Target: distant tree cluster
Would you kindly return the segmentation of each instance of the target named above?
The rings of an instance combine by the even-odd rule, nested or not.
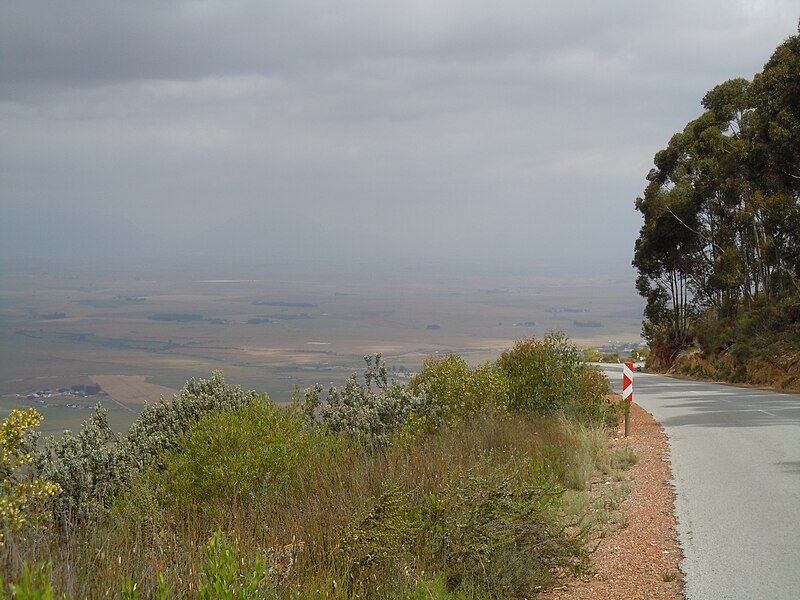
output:
[[[203,321],[203,315],[190,313],[158,313],[147,316],[149,320],[156,321],[184,322]]]
[[[54,312],[50,313],[43,314],[39,317],[44,320],[52,320],[63,319],[67,317],[66,313],[62,312]]]
[[[705,112],[672,137],[667,147],[656,154],[644,194],[636,200],[636,208],[645,218],[635,248],[634,266],[639,270],[637,289],[646,300],[644,334],[657,354],[666,361],[691,342],[699,318],[736,319],[761,307],[797,301],[800,284],[800,61],[800,35],[792,36],[780,45],[752,82],[739,77],[725,82],[710,90],[701,101]]]
[[[574,327],[581,328],[599,328],[603,327],[603,323],[596,321],[577,321],[573,321]]]

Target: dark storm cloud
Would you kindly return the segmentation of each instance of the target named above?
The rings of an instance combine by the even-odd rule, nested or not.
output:
[[[31,2],[4,3],[0,40],[3,80],[72,84],[150,79],[193,79],[205,76],[288,73],[295,70],[354,66],[398,59],[442,64],[506,60],[514,56],[552,58],[568,51],[610,56],[639,54],[641,59],[658,58],[651,66],[658,72],[671,66],[683,70],[690,58],[693,70],[705,63],[706,67],[737,66],[737,59],[750,58],[753,41],[752,34],[775,33],[781,16],[793,16],[790,2],[769,4],[724,2],[699,3],[595,2],[514,2],[501,4],[466,2],[427,3],[225,2]],[[791,31],[791,18],[785,28]]]
[[[545,5],[532,9],[525,4],[500,9],[462,3],[432,7],[428,4],[332,3],[176,3],[47,3],[27,2],[5,7],[2,46],[5,55],[15,58],[4,65],[5,80],[75,83],[140,79],[190,79],[208,75],[285,72],[292,69],[315,66],[351,65],[360,62],[374,62],[395,58],[452,61],[501,58],[519,51],[551,51],[574,44],[578,37],[583,45],[602,35],[594,25],[596,19],[609,16],[607,9],[590,5],[571,10],[554,11]],[[564,37],[570,31],[572,42]]]
[[[397,252],[536,256],[554,249],[577,255],[600,245],[613,257],[628,254],[639,221],[631,206],[655,151],[698,110],[703,92],[728,77],[755,73],[780,41],[794,31],[798,14],[793,2],[411,2],[407,3],[319,2],[3,2],[0,17],[1,141],[0,202],[8,211],[49,210],[119,214],[158,234],[177,237],[230,219],[275,221],[287,214],[353,233],[359,226],[385,231]]]

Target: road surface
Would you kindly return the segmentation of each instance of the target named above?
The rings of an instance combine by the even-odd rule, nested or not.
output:
[[[662,424],[669,439],[675,490],[679,540],[685,555],[682,565],[688,600],[713,599],[800,599],[800,396],[636,373],[634,384],[634,400]],[[603,365],[616,391],[621,389],[621,365]]]

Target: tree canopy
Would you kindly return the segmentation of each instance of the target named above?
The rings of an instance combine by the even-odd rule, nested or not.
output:
[[[672,137],[666,147],[656,154],[643,195],[636,199],[636,208],[645,218],[635,245],[634,265],[638,270],[637,290],[647,300],[643,333],[661,359],[669,362],[671,356],[691,342],[698,317],[711,314],[723,319],[749,312],[757,306],[797,300],[800,287],[800,35],[792,36],[780,45],[752,81],[737,77],[714,87],[701,99],[704,112]]]

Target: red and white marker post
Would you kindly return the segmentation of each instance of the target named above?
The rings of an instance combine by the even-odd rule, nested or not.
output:
[[[624,362],[623,367],[622,400],[627,403],[625,409],[624,425],[625,437],[629,436],[630,430],[630,418],[631,404],[633,400],[633,379],[634,367],[632,362]]]

